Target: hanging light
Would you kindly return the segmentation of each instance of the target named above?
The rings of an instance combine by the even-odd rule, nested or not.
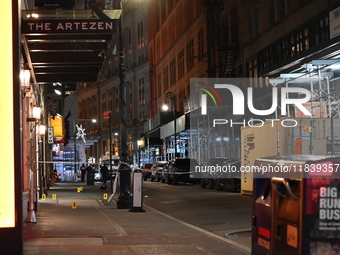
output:
[[[40,120],[41,112],[41,108],[37,106],[34,106],[33,108],[32,115],[33,115],[32,117],[37,120]]]
[[[62,94],[60,90],[56,89],[54,89],[54,91],[57,95],[61,95]]]
[[[45,135],[46,131],[46,125],[39,125],[38,134],[41,135]]]
[[[39,120],[40,120],[41,112],[41,108],[37,106],[34,106],[32,109],[32,114],[30,118],[27,118],[27,121],[30,122],[35,122]]]

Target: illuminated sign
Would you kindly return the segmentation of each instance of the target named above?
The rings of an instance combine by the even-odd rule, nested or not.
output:
[[[22,20],[22,34],[43,33],[107,33],[109,34],[117,32],[116,20]]]
[[[2,165],[2,169],[0,171],[0,228],[11,228],[15,227],[15,177],[14,154],[14,113],[13,90],[13,50],[12,17],[12,1],[3,1],[0,10],[0,35],[7,40],[0,40],[0,53],[1,57],[0,66],[1,87],[3,88],[3,93],[0,93],[0,115],[1,119],[5,124],[0,126],[0,161]]]

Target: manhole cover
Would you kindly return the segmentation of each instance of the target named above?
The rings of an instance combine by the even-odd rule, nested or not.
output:
[[[232,232],[225,234],[225,236],[232,237],[250,237],[252,232],[251,231],[251,230],[247,231],[240,231]]]

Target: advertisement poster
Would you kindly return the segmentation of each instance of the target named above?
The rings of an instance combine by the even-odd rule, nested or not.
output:
[[[306,217],[305,228],[306,238],[310,237],[308,244],[309,242],[310,255],[333,254],[340,254],[340,245],[338,241],[340,237],[340,178],[308,178],[306,181],[306,201],[305,202]]]

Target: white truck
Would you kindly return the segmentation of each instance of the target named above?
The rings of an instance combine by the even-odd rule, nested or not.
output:
[[[121,162],[120,157],[116,155],[112,155],[111,162],[111,165],[110,163],[110,154],[109,152],[105,152],[107,153],[101,157],[100,156],[99,163],[99,167],[98,171],[100,174],[100,168],[102,165],[106,165],[109,171],[111,170],[111,166],[112,164],[112,175],[114,178],[118,170],[118,168]]]
[[[340,119],[338,118],[333,120],[334,124],[331,124],[331,119],[313,118],[296,118],[288,124],[287,119],[283,119],[266,121],[261,127],[246,126],[241,128],[241,144],[240,148],[241,152],[241,166],[243,171],[241,171],[241,194],[251,195],[253,191],[253,175],[251,168],[254,164],[256,159],[264,157],[279,155],[290,155],[294,154],[313,155],[340,155],[340,136],[337,135],[340,133]],[[333,151],[330,147],[333,140]],[[286,127],[291,125],[293,127]]]

